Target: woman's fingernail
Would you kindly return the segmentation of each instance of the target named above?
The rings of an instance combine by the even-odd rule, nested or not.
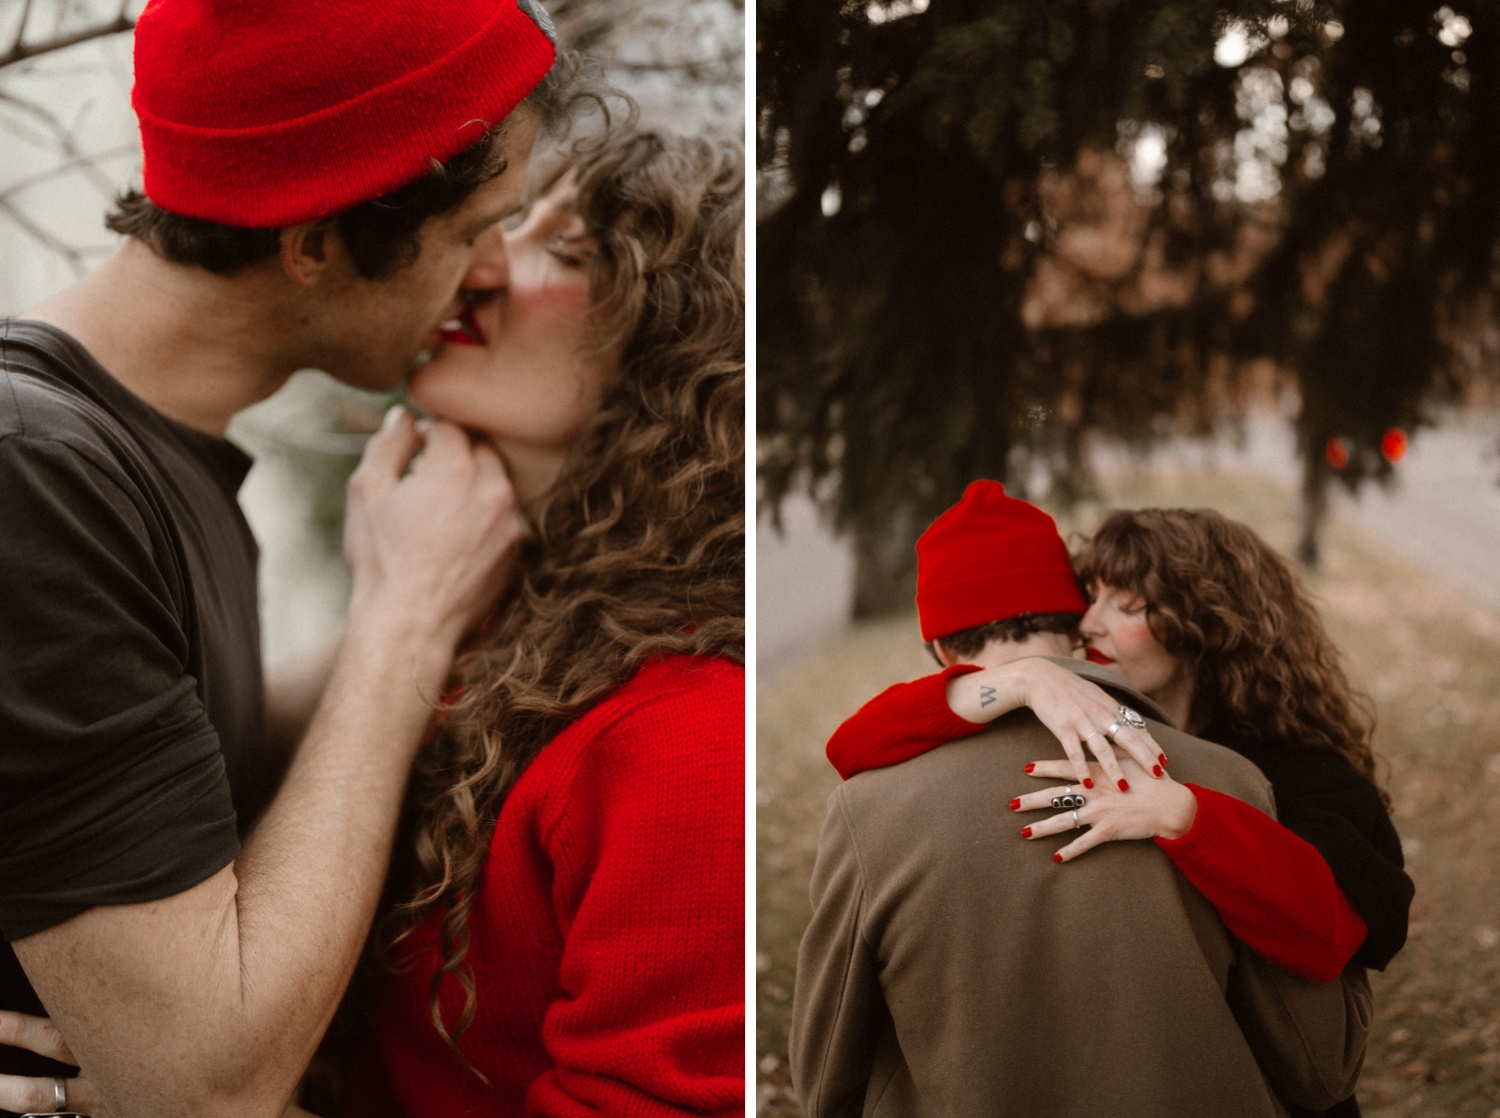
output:
[[[1019,809],[1020,805],[1020,798],[1016,798],[1011,800],[1009,805],[1010,809],[1014,811]]]
[[[1163,777],[1163,768],[1159,765],[1153,766],[1153,775],[1158,778]]]
[[[388,408],[382,420],[382,428],[387,429],[395,425],[398,421],[401,414],[406,411],[402,404],[398,403]]]
[[[1129,785],[1127,780],[1122,778],[1118,781],[1118,785],[1121,792],[1129,792]]]
[[[1054,853],[1053,858],[1054,862],[1060,863],[1064,861],[1063,855],[1060,853]]]
[[[1020,833],[1022,838],[1030,838],[1032,834],[1032,828],[1029,826],[1023,828]]]
[[[1083,781],[1083,786],[1087,789],[1093,789],[1093,783],[1090,778],[1085,778]]]
[[[1025,765],[1024,772],[1027,774],[1031,774],[1035,769],[1035,763],[1029,763]]]
[[[1168,766],[1168,760],[1164,754],[1158,754],[1158,760],[1159,764],[1164,768]]]

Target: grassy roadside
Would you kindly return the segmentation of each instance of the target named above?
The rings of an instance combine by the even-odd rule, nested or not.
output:
[[[1376,741],[1417,891],[1408,946],[1384,974],[1373,976],[1377,1017],[1359,1095],[1368,1118],[1441,1114],[1455,1118],[1500,1118],[1500,834],[1492,805],[1500,789],[1500,616],[1475,605],[1350,526],[1335,522],[1327,536],[1323,571],[1309,580],[1357,684],[1376,700],[1381,718]],[[887,684],[931,670],[911,616],[855,626],[758,694],[757,779],[758,1002],[759,1114],[774,1118],[801,1114],[790,1094],[784,1047],[798,940],[808,915],[806,891],[826,796],[838,779],[821,755],[824,741],[841,720]],[[1184,472],[1120,476],[1109,488],[1106,505],[1208,505],[1252,524],[1275,545],[1289,551],[1295,532],[1291,494],[1272,483],[1242,475]],[[1064,529],[1087,530],[1104,506],[1079,510]]]

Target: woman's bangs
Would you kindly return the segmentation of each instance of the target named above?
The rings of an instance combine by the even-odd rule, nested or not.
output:
[[[1145,598],[1151,573],[1156,566],[1155,558],[1143,532],[1119,513],[1108,518],[1085,547],[1079,559],[1078,574],[1087,589],[1098,583]]]

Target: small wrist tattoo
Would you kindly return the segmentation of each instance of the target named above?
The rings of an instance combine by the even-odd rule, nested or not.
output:
[[[981,685],[980,692],[980,703],[981,707],[986,707],[997,700],[996,688],[989,686]]]

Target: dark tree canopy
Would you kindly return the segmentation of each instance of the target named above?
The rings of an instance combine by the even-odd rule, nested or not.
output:
[[[914,533],[977,477],[1000,477],[1018,488],[1041,462],[1067,497],[1086,482],[1079,440],[1090,429],[1145,443],[1169,430],[1202,429],[1231,408],[1246,368],[1271,363],[1300,391],[1299,439],[1313,511],[1330,476],[1352,485],[1391,470],[1380,449],[1388,428],[1412,429],[1492,365],[1499,343],[1492,306],[1500,199],[1500,2],[1455,7],[1404,0],[1200,3],[1192,0],[760,0],[758,20],[760,200],[758,354],[761,478],[772,502],[806,480],[836,475],[838,522],[868,540]],[[1112,232],[1081,267],[1075,241],[1088,224]],[[1324,450],[1332,437],[1348,448],[1349,462],[1335,472]]]

